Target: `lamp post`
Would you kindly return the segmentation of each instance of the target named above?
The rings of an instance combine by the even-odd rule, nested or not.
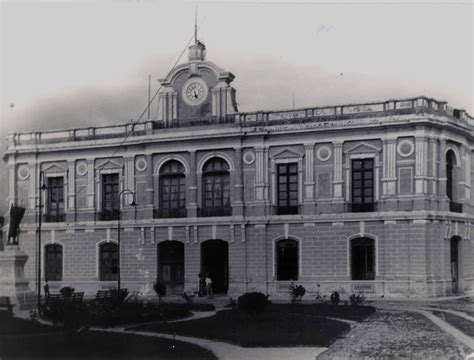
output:
[[[41,231],[42,223],[42,207],[43,209],[42,200],[42,194],[47,188],[43,181],[43,173],[41,170],[40,175],[39,188],[38,211],[38,225],[37,248],[37,279],[37,305],[38,311],[40,311],[41,301],[41,270],[42,266],[41,261],[42,261],[41,257],[41,237],[42,229]]]
[[[118,275],[117,287],[118,291],[120,291],[121,285],[121,263],[120,259],[121,255],[121,236],[120,238],[121,230],[121,225],[120,227],[121,219],[121,212],[120,210],[121,198],[123,194],[130,194],[132,197],[132,201],[131,206],[136,206],[135,199],[135,195],[131,190],[125,189],[120,192],[118,197],[119,201],[118,223],[117,230],[118,253],[117,265],[117,277]]]

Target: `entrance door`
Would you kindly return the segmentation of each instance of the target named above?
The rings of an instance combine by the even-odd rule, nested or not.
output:
[[[226,293],[228,289],[228,246],[227,242],[220,240],[209,240],[201,243],[201,272],[204,276],[209,275],[213,283],[213,287],[214,293]]]
[[[158,244],[158,280],[167,286],[167,290],[171,293],[179,293],[183,291],[184,285],[184,247],[183,243],[176,241],[165,241]]]
[[[454,237],[450,239],[450,263],[451,267],[452,287],[452,293],[456,293],[460,291],[459,284],[459,255],[458,251],[459,239],[460,238]]]

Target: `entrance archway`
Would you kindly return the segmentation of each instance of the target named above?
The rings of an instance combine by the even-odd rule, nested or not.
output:
[[[221,240],[207,240],[201,244],[201,274],[205,277],[208,273],[212,280],[214,293],[227,293],[229,280],[228,261],[228,243]]]
[[[174,293],[182,292],[184,287],[184,246],[182,242],[169,240],[159,243],[157,248],[158,252],[158,280],[166,285],[169,292]]]
[[[461,243],[460,238],[456,236],[451,238],[450,243],[450,264],[452,283],[452,292],[457,293],[462,291],[461,285],[462,277],[462,271],[461,267],[459,253],[460,255],[459,247]]]

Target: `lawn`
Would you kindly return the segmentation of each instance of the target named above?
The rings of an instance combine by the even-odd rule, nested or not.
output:
[[[2,360],[15,359],[53,359],[148,359],[173,360],[182,359],[217,359],[212,353],[197,346],[177,341],[131,335],[123,335],[93,332],[86,332],[69,336],[50,327],[32,322],[9,317],[0,312],[0,352]]]
[[[245,347],[298,346],[327,346],[338,336],[350,329],[349,325],[343,322],[325,318],[325,316],[360,321],[375,311],[372,307],[335,306],[323,304],[300,304],[296,305],[286,304],[271,304],[263,314],[254,319],[236,309],[231,309],[218,312],[214,317],[169,324],[154,324],[139,326],[137,330],[143,330],[178,334],[219,340],[236,344]]]
[[[449,313],[437,311],[433,311],[433,314],[445,321],[454,327],[458,329],[467,335],[471,337],[474,337],[474,323],[468,320],[456,315]]]

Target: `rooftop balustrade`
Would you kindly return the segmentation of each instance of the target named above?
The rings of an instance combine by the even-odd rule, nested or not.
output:
[[[423,97],[417,98],[360,104],[308,108],[279,111],[260,111],[232,114],[225,117],[209,117],[194,119],[180,119],[167,124],[160,121],[149,121],[133,124],[99,127],[94,127],[65,130],[57,130],[38,132],[8,133],[9,147],[18,145],[43,144],[71,141],[98,140],[102,139],[130,137],[159,133],[164,128],[172,128],[205,125],[228,124],[244,127],[273,125],[293,123],[318,123],[341,120],[353,119],[356,126],[358,119],[380,116],[414,114],[425,112],[442,115],[464,121],[467,125],[474,126],[474,118],[463,110],[451,108],[445,102]]]

